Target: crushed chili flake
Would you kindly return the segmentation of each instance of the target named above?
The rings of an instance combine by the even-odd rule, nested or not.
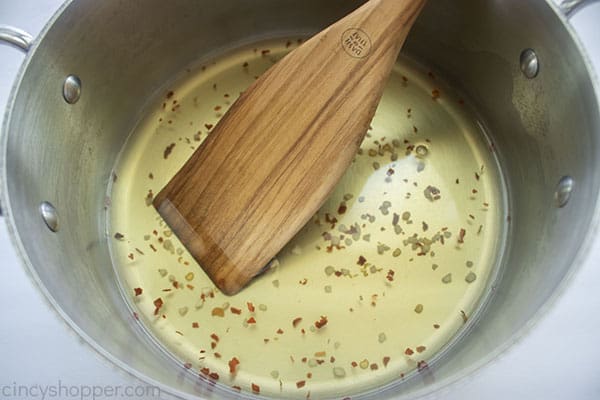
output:
[[[351,364],[352,367],[356,368],[358,365],[359,364],[355,361],[352,361]]]
[[[302,320],[302,318],[300,317],[296,318],[292,321],[292,323],[293,327],[296,328]]]
[[[247,305],[249,311],[251,312],[255,312],[255,308],[253,304],[254,303],[248,302]]]
[[[428,369],[428,365],[426,361],[422,360],[423,361],[419,361],[417,364],[418,371],[421,372],[427,369]]]
[[[255,324],[256,322],[255,318],[254,317],[250,317],[246,322],[249,324]]]
[[[134,288],[134,290],[135,296],[139,296],[143,293],[143,289],[141,288]]]
[[[192,324],[192,328],[199,328],[199,323],[197,322],[193,322]]]
[[[213,372],[209,374],[209,377],[214,380],[219,380],[219,375],[215,372]]]
[[[278,334],[282,334],[285,332],[280,328],[275,332]]]
[[[191,369],[192,365],[192,363],[188,362],[184,364],[184,368],[187,369]]]
[[[241,391],[241,387],[239,386],[232,386],[232,390],[233,389],[239,392]]]
[[[207,367],[205,367],[201,369],[200,372],[205,375],[209,375],[210,371]]]
[[[173,91],[169,91],[166,96],[167,99],[169,99],[173,97],[174,93]]]
[[[363,266],[366,262],[367,261],[365,257],[361,255],[358,259],[357,264]]]
[[[440,98],[441,94],[439,90],[438,89],[434,89],[432,92],[432,96],[433,100],[438,100],[436,99]]]
[[[407,348],[405,351],[405,355],[410,356],[411,356],[415,353],[414,352],[411,348]]]
[[[418,346],[416,349],[417,353],[421,353],[425,351],[426,349],[426,347],[424,346]]]
[[[243,310],[233,307],[230,308],[230,309],[233,314],[235,314],[240,315],[242,311]]]
[[[464,239],[466,234],[466,230],[462,228],[461,228],[459,233],[458,242],[459,243],[464,243]]]
[[[224,312],[223,308],[219,307],[214,307],[211,313],[212,316],[220,317],[224,317]]]
[[[131,253],[129,255],[128,253],[128,258],[132,260],[134,259],[134,255],[135,254]]]
[[[298,389],[299,389],[305,386],[306,382],[306,381],[303,380],[301,381],[296,382],[296,385]]]
[[[114,238],[117,240],[122,240],[124,239],[124,235],[118,232],[116,234],[115,232]]]
[[[162,299],[160,297],[156,299],[155,299],[153,303],[155,307],[154,314],[154,315],[158,315],[159,313],[159,311],[163,305],[164,304]]]
[[[252,390],[255,394],[259,394],[260,392],[260,387],[254,383],[252,383],[251,386]]]
[[[315,324],[314,324],[317,329],[320,329],[326,325],[327,325],[328,321],[327,317],[325,316],[321,316],[321,317],[317,322],[316,320]]]
[[[228,363],[230,372],[231,374],[235,374],[237,370],[237,368],[240,363],[240,361],[235,357],[233,357]]]
[[[261,55],[266,56],[264,55],[268,55],[271,51],[268,49],[263,50],[261,51]]]
[[[168,159],[169,155],[171,154],[173,150],[176,145],[175,143],[172,143],[166,147],[163,154],[164,159]]]
[[[213,332],[210,336],[211,338],[217,342],[219,342],[220,339],[219,339],[218,335],[217,335],[214,333]]]
[[[388,365],[390,361],[390,357],[388,356],[387,356],[383,358],[383,363],[384,367],[388,367],[386,366]]]
[[[338,208],[338,214],[345,214],[345,213],[347,210],[347,205],[345,203],[341,203]]]
[[[378,370],[378,365],[376,363],[372,363],[370,366],[370,369],[373,370]]]

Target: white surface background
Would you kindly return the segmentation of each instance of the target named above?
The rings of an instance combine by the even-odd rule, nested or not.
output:
[[[595,400],[600,398],[600,248],[595,248],[593,257],[576,275],[563,295],[555,305],[525,338],[497,361],[439,395],[449,400],[488,399],[544,399]],[[25,274],[10,243],[4,223],[0,223],[0,356],[0,398],[15,398],[1,391],[3,385],[71,385],[142,385],[138,381],[122,372],[93,352],[61,321],[49,307]],[[62,0],[0,0],[0,24],[14,25],[36,35],[60,5]],[[578,14],[571,20],[590,55],[596,70],[600,72],[600,4],[596,3]],[[0,116],[5,108],[8,95],[23,57],[16,49],[0,45]],[[42,398],[41,394],[29,398]],[[115,396],[103,398],[126,398]]]

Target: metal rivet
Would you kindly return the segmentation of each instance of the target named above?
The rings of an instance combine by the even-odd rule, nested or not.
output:
[[[46,202],[42,202],[39,209],[43,220],[48,228],[53,232],[57,232],[59,227],[58,222],[58,215],[56,210],[54,206],[49,202],[45,201]]]
[[[560,208],[565,207],[570,199],[575,186],[575,182],[573,178],[569,176],[563,176],[560,180],[557,186],[554,198],[555,200],[555,205]]]
[[[526,49],[521,53],[520,60],[520,64],[521,70],[526,77],[530,79],[534,78],[538,75],[540,67],[538,57],[533,49]]]
[[[74,104],[78,101],[81,95],[81,86],[82,86],[80,78],[74,75],[69,75],[66,79],[63,86],[63,96],[66,102],[70,104]]]

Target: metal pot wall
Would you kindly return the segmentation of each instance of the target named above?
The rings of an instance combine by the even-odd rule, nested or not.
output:
[[[0,38],[29,51],[15,85],[3,128],[1,158],[1,203],[14,243],[34,281],[69,324],[91,345],[122,368],[180,397],[230,398],[233,393],[183,377],[180,371],[141,331],[122,300],[112,269],[102,217],[105,191],[115,159],[148,98],[167,81],[191,63],[241,43],[272,36],[313,33],[363,3],[359,0],[297,1],[154,1],[118,3],[81,0],[66,3],[34,42],[25,34],[1,28]],[[564,15],[584,2],[566,1],[562,10],[549,2],[442,0],[429,3],[406,44],[405,53],[441,73],[476,105],[497,147],[509,187],[511,226],[508,249],[503,262],[503,278],[494,289],[494,298],[472,329],[443,360],[430,368],[429,373],[397,385],[392,385],[371,396],[411,398],[437,389],[482,366],[514,342],[555,296],[562,284],[586,257],[586,250],[592,243],[599,216],[598,197],[600,190],[599,142],[600,118],[598,85]]]

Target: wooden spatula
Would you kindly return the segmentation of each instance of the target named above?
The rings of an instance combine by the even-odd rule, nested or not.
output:
[[[247,285],[310,219],[324,202],[353,159],[374,115],[389,75],[407,35],[426,0],[371,0],[354,12],[310,39],[267,71],[234,103],[201,146],[153,201],[156,209],[221,291],[233,295]]]

